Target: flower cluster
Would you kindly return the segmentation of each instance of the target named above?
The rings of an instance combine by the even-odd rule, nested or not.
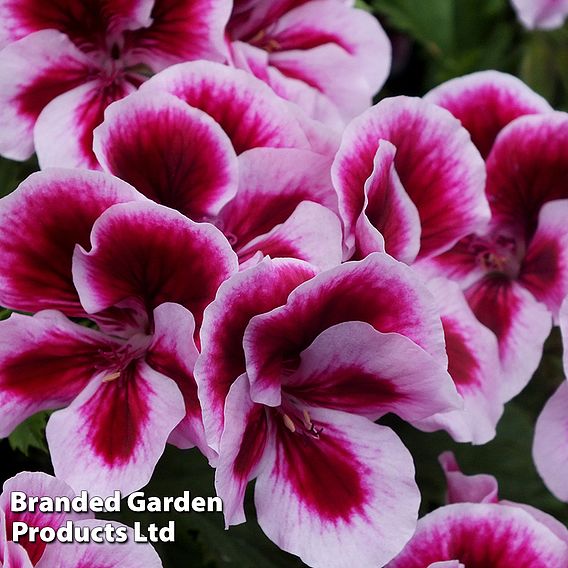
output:
[[[0,305],[16,312],[0,324],[0,436],[5,437],[37,411],[52,410],[45,432],[56,478],[21,473],[4,490],[25,484],[35,494],[71,494],[86,489],[100,496],[137,491],[148,483],[167,443],[186,449],[197,447],[215,469],[215,489],[224,502],[226,527],[245,522],[244,493],[253,478],[258,523],[271,540],[312,567],[455,567],[475,565],[563,568],[568,565],[568,532],[545,513],[498,499],[495,479],[464,477],[451,455],[441,456],[448,480],[448,504],[418,520],[420,498],[411,454],[392,428],[377,422],[390,412],[426,432],[445,430],[455,441],[483,444],[493,439],[505,405],[528,384],[541,358],[545,339],[558,321],[568,343],[568,114],[557,112],[516,77],[490,70],[445,82],[421,98],[398,96],[371,103],[390,71],[391,43],[375,18],[341,0],[138,0],[40,3],[35,0],[0,0],[0,154],[21,161],[36,151],[41,169],[0,202]],[[120,551],[53,545],[21,546],[11,542],[11,517],[0,497],[0,566],[160,566],[150,546]],[[568,501],[568,388],[563,384],[547,405],[537,427],[534,458],[543,479],[558,497]],[[547,27],[560,15],[522,16]],[[60,526],[66,519],[46,517],[38,526]]]

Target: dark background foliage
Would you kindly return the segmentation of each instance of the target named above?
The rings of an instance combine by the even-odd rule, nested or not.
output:
[[[403,94],[420,96],[442,81],[478,70],[496,69],[516,74],[559,109],[568,110],[568,28],[547,32],[527,32],[517,21],[507,0],[375,0],[356,4],[376,15],[391,35],[394,49],[393,73],[379,97]],[[560,335],[556,329],[548,340],[540,368],[526,390],[509,404],[499,426],[497,438],[485,446],[457,445],[445,433],[423,434],[392,416],[383,420],[397,431],[415,458],[418,482],[423,496],[422,514],[443,504],[445,485],[437,459],[441,452],[449,449],[455,452],[464,471],[468,473],[490,473],[498,477],[501,498],[528,503],[551,513],[568,525],[568,506],[556,500],[542,484],[532,463],[531,450],[535,420],[544,404],[563,378]],[[232,567],[294,568],[303,565],[299,560],[278,550],[262,533],[255,520],[252,490],[248,492],[246,508],[249,522],[225,532],[221,514],[176,514],[176,542],[158,547],[165,567],[223,568]],[[152,482],[145,490],[148,495],[177,495],[189,489],[195,497],[213,495],[213,472],[196,451],[181,451],[169,446],[159,464]],[[0,475],[3,480],[23,470],[52,472],[44,436],[46,413],[33,417],[17,429],[9,440],[0,441]],[[0,159],[0,195],[7,195],[30,173],[37,169],[37,162],[33,159],[23,164]],[[123,514],[118,519],[129,524],[135,522],[165,524],[172,516],[164,514]],[[0,308],[0,320],[10,313]]]

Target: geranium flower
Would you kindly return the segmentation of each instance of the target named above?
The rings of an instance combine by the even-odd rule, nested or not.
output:
[[[221,126],[206,113],[165,92],[151,89],[130,96],[108,107],[105,122],[95,130],[95,152],[104,168],[134,185],[149,198],[176,209],[194,220],[211,222],[224,232],[243,263],[255,258],[256,254],[304,259],[324,269],[334,266],[342,261],[342,229],[336,212],[337,202],[330,180],[330,158],[306,149],[295,149],[296,142],[306,142],[292,115],[261,82],[262,89],[248,91],[260,104],[252,103],[244,97],[239,101],[213,96],[198,100],[215,100],[214,112],[221,119]],[[212,67],[228,77],[244,80],[251,87],[257,80],[235,70]],[[265,93],[282,113],[258,113]],[[204,72],[211,66],[188,64],[183,70],[190,71],[199,65]],[[243,150],[237,158],[233,145]],[[240,109],[240,119],[230,117]],[[206,76],[212,85],[215,74]],[[244,96],[244,91],[233,86],[236,92]],[[185,77],[179,65],[180,77]],[[228,88],[227,81],[220,85]]]
[[[388,564],[386,568],[417,568],[487,566],[494,568],[563,568],[568,561],[568,530],[561,523],[542,511],[526,505],[507,501],[499,501],[497,495],[498,489],[496,479],[488,475],[465,476],[460,470],[452,454],[446,453],[439,457],[445,472],[448,484],[448,505],[438,509],[419,520],[416,533],[400,555]]]
[[[449,249],[462,237],[485,226],[490,214],[484,193],[485,171],[483,161],[466,131],[448,111],[415,98],[397,97],[383,100],[350,123],[344,131],[340,148],[333,163],[332,178],[339,197],[339,209],[345,225],[346,246],[358,259],[371,252],[384,250],[398,259],[408,263],[435,255]]]
[[[419,419],[461,404],[447,372],[441,325],[431,298],[410,269],[383,254],[374,254],[362,262],[347,263],[314,276],[311,266],[294,260],[264,261],[223,283],[216,299],[206,310],[201,334],[202,350],[195,369],[208,437],[212,446],[220,450],[215,486],[224,503],[227,526],[244,521],[243,498],[247,482],[256,476],[255,499],[259,523],[268,536],[281,548],[300,556],[309,566],[345,566],[345,558],[361,567],[382,565],[397,553],[413,532],[419,498],[409,454],[391,430],[370,421],[392,411],[407,419]]]
[[[503,393],[507,400],[519,392],[529,381],[541,358],[543,344],[550,331],[553,317],[557,319],[560,306],[568,291],[568,254],[565,244],[567,237],[568,193],[565,182],[568,171],[568,115],[562,112],[520,117],[508,125],[498,137],[487,161],[488,177],[486,191],[492,209],[492,219],[487,231],[474,233],[461,240],[451,251],[422,263],[422,267],[428,274],[440,274],[459,281],[476,317],[497,335],[504,374]]]
[[[63,481],[43,473],[22,472],[5,482],[0,497],[0,565],[6,568],[75,568],[79,566],[89,566],[89,568],[140,568],[161,568],[162,564],[156,552],[150,544],[134,543],[132,529],[116,522],[93,520],[91,513],[52,513],[32,512],[12,513],[10,506],[10,494],[15,491],[22,491],[29,497],[67,497],[71,499],[76,496],[75,492]],[[56,530],[64,525],[71,520],[76,528],[90,530],[110,524],[116,529],[120,527],[128,533],[129,540],[122,543],[107,542],[103,544],[92,542],[77,543],[43,542],[39,536],[33,543],[26,536],[17,543],[12,540],[12,527],[14,522],[24,522],[30,527],[50,527]]]
[[[192,368],[198,354],[194,342],[205,307],[212,301],[221,282],[237,269],[237,259],[223,235],[212,224],[196,224],[177,212],[147,200],[127,184],[104,173],[69,170],[52,170],[35,174],[0,202],[2,287],[0,302],[14,309],[37,312],[34,317],[16,314],[2,322],[0,349],[0,435],[7,436],[20,421],[41,410],[68,407],[51,415],[47,428],[47,438],[56,474],[76,488],[88,487],[101,493],[136,490],[147,483],[168,439],[182,448],[198,445],[205,454],[212,455],[205,443]],[[64,315],[91,318],[100,328],[90,329],[69,321]]]
[[[550,398],[543,409],[536,423],[533,450],[534,461],[538,471],[548,488],[559,500],[568,501],[568,484],[567,480],[568,464],[568,404],[568,384],[566,379]],[[563,365],[565,377],[568,377],[568,299],[563,302],[560,312],[559,320],[563,343]]]
[[[390,41],[376,19],[371,15],[352,7],[352,3],[334,0],[236,0],[228,27],[230,46],[230,63],[251,73],[271,86],[277,94],[299,105],[309,116],[339,127],[369,106],[374,95],[383,85],[390,71],[391,57]]]
[[[425,431],[444,429],[458,442],[486,443],[495,437],[497,424],[504,410],[501,388],[502,377],[497,338],[494,334],[477,320],[457,283],[443,278],[437,278],[428,282],[428,288],[434,295],[441,317],[448,359],[448,370],[464,403],[462,408],[435,415],[424,420],[414,422],[414,425]]]
[[[552,29],[561,27],[568,15],[568,0],[511,0],[513,6],[517,14],[520,21],[529,29]]]
[[[153,72],[157,72],[169,65],[183,61],[203,58],[223,61],[225,57],[224,30],[230,11],[230,3],[224,0],[213,0],[185,2],[177,0],[131,0],[116,2],[101,0],[82,2],[71,0],[47,3],[34,0],[1,0],[2,19],[0,25],[0,70],[0,106],[3,126],[0,135],[0,153],[9,158],[20,160],[27,159],[36,149],[41,166],[98,167],[92,152],[92,131],[101,122],[107,105],[133,91]]]
[[[517,77],[501,72],[491,70],[478,72],[453,79],[440,85],[425,95],[424,100],[438,105],[450,111],[470,133],[472,140],[484,158],[487,158],[500,131],[512,121],[520,116],[552,112],[552,108],[545,99],[533,91]]]

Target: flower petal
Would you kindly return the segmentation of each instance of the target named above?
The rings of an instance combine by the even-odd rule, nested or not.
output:
[[[215,300],[206,308],[201,329],[201,353],[196,363],[195,372],[207,438],[212,448],[218,449],[224,421],[224,405],[231,384],[246,371],[244,351],[242,342],[246,327],[253,316],[269,311],[285,303],[290,292],[299,285],[315,275],[315,269],[302,261],[287,259],[279,259],[273,260],[266,258],[257,265],[234,275],[220,286]]]
[[[13,160],[26,160],[34,153],[33,129],[38,117],[47,104],[55,98],[87,81],[94,68],[94,64],[86,55],[76,48],[66,36],[54,30],[43,30],[6,47],[0,51],[0,104],[2,123],[0,131],[0,154]]]
[[[545,99],[533,91],[524,83],[513,75],[491,70],[474,73],[445,82],[428,93],[423,99],[449,110],[470,133],[473,141],[484,158],[488,156],[499,132],[513,120],[523,115],[546,113],[553,110]]]
[[[272,406],[280,404],[280,392],[283,376],[296,369],[300,361],[300,353],[309,346],[322,331],[334,325],[349,321],[367,322],[383,333],[398,333],[407,337],[425,350],[442,366],[447,365],[441,322],[433,304],[432,298],[416,274],[409,268],[383,253],[374,253],[362,261],[347,263],[319,274],[293,291],[285,305],[266,314],[255,316],[245,331],[244,342],[248,372],[253,400]]]
[[[220,284],[237,269],[237,260],[229,244],[220,232],[210,224],[193,222],[174,210],[149,202],[141,202],[112,207],[100,216],[93,227],[90,253],[80,246],[76,248],[73,263],[74,280],[83,305],[88,313],[95,313],[116,305],[129,298],[137,298],[149,311],[166,301],[178,303],[190,310],[199,327],[204,309],[213,299]]]
[[[74,248],[77,243],[86,246],[89,242],[89,235],[93,224],[100,214],[113,204],[146,199],[129,185],[109,175],[96,172],[54,169],[49,171],[34,173],[23,182],[17,190],[0,201],[0,304],[12,309],[34,312],[47,308],[58,309],[71,316],[84,317],[85,312],[81,306],[72,280],[71,263]]]
[[[219,125],[207,114],[184,103],[174,96],[159,92],[146,92],[134,94],[109,106],[105,112],[105,121],[94,131],[94,152],[103,168],[131,184],[152,200],[178,210],[194,220],[214,215],[235,195],[238,181],[237,159],[230,141]]]
[[[444,279],[437,279],[429,282],[429,290],[434,294],[440,308],[449,363],[448,370],[463,401],[463,409],[440,414],[414,425],[424,430],[431,431],[443,428],[457,441],[478,444],[486,443],[495,437],[497,424],[503,412],[503,403],[501,393],[503,380],[499,355],[499,348],[496,336],[476,319],[457,284]]]
[[[461,471],[453,453],[448,451],[439,456],[439,461],[445,475],[448,488],[446,498],[447,504],[460,503],[498,503],[498,483],[494,476],[485,474],[471,475],[465,475]]]
[[[74,498],[75,493],[66,483],[52,476],[39,472],[22,472],[4,482],[2,494],[0,498],[0,506],[5,517],[7,540],[12,540],[12,526],[14,522],[24,522],[30,527],[50,527],[57,529],[68,519],[87,519],[93,516],[89,513],[82,514],[59,512],[48,513],[44,512],[12,512],[10,502],[10,496],[12,492],[17,491],[24,492],[29,497],[51,498],[62,497]],[[39,537],[33,543],[25,536],[19,538],[18,542],[26,552],[33,565],[36,565],[42,556],[47,545]],[[13,566],[8,562],[7,566]]]
[[[539,473],[549,490],[559,499],[563,501],[568,501],[568,484],[567,480],[568,464],[568,414],[566,410],[568,406],[568,384],[565,380],[547,402],[536,423],[533,453],[535,464]]]
[[[529,240],[537,229],[539,211],[545,202],[554,200],[568,198],[568,189],[565,182],[568,172],[568,113],[555,112],[541,115],[535,115],[518,118],[505,128],[499,136],[487,161],[487,193],[493,214],[497,222],[517,228],[520,234]]]
[[[120,342],[95,331],[73,323],[57,311],[42,311],[33,317],[14,314],[8,319],[0,323],[3,333],[0,342],[0,406],[1,410],[0,437],[7,437],[16,426],[30,416],[42,410],[57,408],[68,405],[100,370],[96,366],[102,362],[99,352],[121,346]]]
[[[267,449],[266,466],[256,480],[255,501],[259,524],[268,537],[282,549],[297,555],[308,565],[320,568],[342,568],[355,565],[363,567],[382,566],[401,550],[414,531],[420,495],[414,481],[414,469],[411,456],[393,431],[363,418],[336,411],[313,409],[310,413],[312,420],[323,429],[318,438],[290,432],[281,420],[277,420]]]
[[[233,383],[228,394],[225,407],[225,426],[219,446],[219,462],[216,469],[215,482],[217,493],[223,500],[225,521],[227,527],[245,522],[243,503],[245,492],[248,482],[256,476],[261,466],[268,437],[268,423],[264,406],[252,402],[250,398],[248,379],[244,373]]]
[[[499,342],[499,351],[503,374],[503,381],[501,395],[504,401],[508,401],[521,391],[531,379],[541,359],[544,343],[550,332],[552,325],[551,317],[545,306],[539,302],[522,286],[499,275],[489,276],[470,287],[466,292],[466,297],[472,310],[481,323],[495,333]]]
[[[127,58],[149,65],[155,73],[175,63],[200,59],[213,60],[223,62],[226,56],[226,48],[224,40],[224,30],[230,14],[230,3],[223,0],[196,0],[189,2],[182,0],[154,0],[151,15],[151,24],[126,35]]]
[[[55,413],[49,418],[46,434],[56,476],[65,481],[77,491],[87,489],[94,494],[102,496],[110,495],[117,489],[126,494],[139,489],[148,483],[156,464],[164,450],[169,435],[185,415],[185,406],[182,394],[174,381],[155,371],[143,362],[134,362],[121,372],[117,379],[111,381],[93,380],[81,393],[68,408]]]
[[[311,406],[334,409],[364,416],[376,420],[391,411],[406,420],[421,419],[442,411],[457,407],[461,401],[445,368],[407,337],[394,333],[381,333],[368,324],[361,322],[346,322],[330,327],[319,334],[311,345],[301,353],[301,362],[297,371],[283,380],[283,387],[287,394]]]
[[[516,11],[519,19],[529,29],[539,28],[540,29],[554,29],[562,26],[568,14],[568,0],[511,0],[512,4]]]
[[[93,130],[103,122],[105,108],[111,103],[124,97],[135,90],[134,85],[124,80],[113,82],[107,85],[100,79],[90,81],[63,94],[52,100],[42,111],[36,123],[34,131],[34,140],[39,163],[42,169],[49,167],[65,167],[95,169],[101,169],[93,152]]]
[[[418,99],[406,97],[397,97],[383,100],[350,123],[343,134],[343,139],[332,168],[332,179],[339,194],[350,200],[361,200],[366,181],[373,172],[374,161],[381,139],[390,142],[396,149],[394,165],[403,187],[417,208],[421,222],[421,246],[419,258],[433,256],[449,249],[461,238],[482,228],[489,220],[489,210],[484,193],[485,167],[481,157],[471,141],[467,132],[455,118],[446,110]]]
[[[466,566],[490,566],[494,568],[561,568],[565,566],[568,558],[567,545],[545,526],[521,509],[495,504],[478,504],[467,503],[448,505],[428,514],[419,521],[416,533],[404,550],[387,568],[421,568],[437,561],[458,560]]]
[[[3,561],[3,567],[8,568],[33,568],[33,564],[31,562],[27,553],[23,547],[16,543],[9,541],[4,544],[5,547]]]
[[[191,106],[201,109],[215,119],[227,133],[232,142],[237,154],[256,147],[276,147],[309,148],[309,144],[301,127],[286,102],[273,93],[268,86],[245,72],[215,63],[202,61],[185,63],[173,66],[155,76],[141,86],[141,90],[159,90],[168,92],[183,100]]]
[[[45,555],[37,565],[37,568],[51,568],[55,566],[63,568],[137,568],[141,567],[148,568],[162,568],[162,563],[155,549],[148,543],[135,542],[133,529],[118,522],[98,520],[86,520],[74,524],[78,528],[88,528],[89,532],[98,527],[104,527],[110,525],[116,529],[122,526],[129,536],[127,542],[117,543],[107,542],[100,544],[93,541],[86,543],[61,543],[56,541],[48,546]]]
[[[531,241],[523,261],[519,277],[519,281],[533,294],[535,298],[546,305],[556,318],[563,300],[568,294],[568,249],[565,244],[568,240],[568,198],[545,203],[539,212],[539,223],[535,234]]]
[[[180,448],[185,449],[197,446],[203,454],[209,457],[213,456],[206,442],[200,405],[197,394],[197,387],[194,377],[194,366],[198,356],[198,352],[194,342],[195,321],[191,313],[180,305],[170,303],[163,303],[154,310],[154,323],[155,327],[151,344],[146,355],[146,361],[150,367],[175,381],[184,398],[185,404],[185,416],[172,432],[168,441]]]
[[[0,0],[0,6],[3,16],[0,28],[0,42],[12,42],[39,30],[52,29],[62,32],[70,38],[80,47],[87,51],[95,49],[108,49],[107,39],[114,37],[126,30],[147,26],[151,23],[150,15],[152,0],[92,0],[88,1],[66,0],[45,3],[40,0]]]
[[[266,234],[259,236],[237,251],[242,263],[254,256],[259,251],[273,258],[295,258],[306,261],[323,270],[339,265],[342,261],[343,253],[342,244],[343,238],[341,224],[337,216],[327,208],[313,202],[305,201],[298,205],[291,215],[281,224],[276,226]]]

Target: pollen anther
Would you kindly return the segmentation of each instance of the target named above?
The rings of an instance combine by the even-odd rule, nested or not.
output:
[[[104,383],[114,381],[120,377],[120,372],[116,372],[106,376],[102,379],[103,384]]]
[[[284,414],[283,417],[284,424],[286,427],[288,429],[293,433],[297,430],[294,423],[290,417],[286,414]]]

